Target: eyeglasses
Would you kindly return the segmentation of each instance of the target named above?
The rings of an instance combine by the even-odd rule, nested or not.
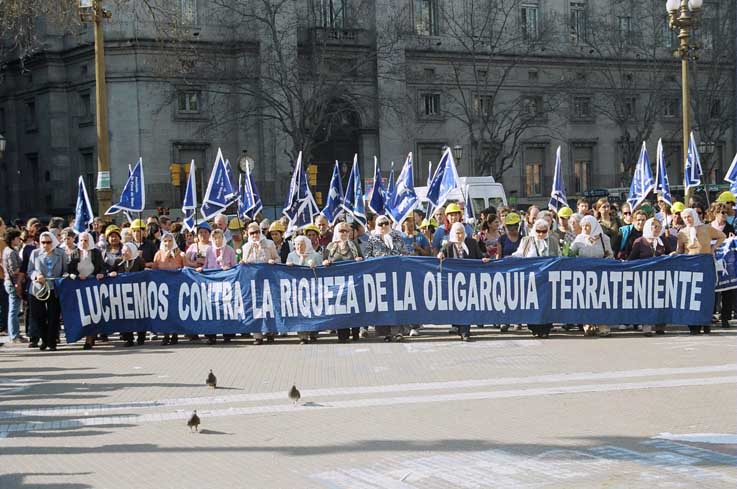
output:
[[[337,232],[342,233],[347,233],[350,231],[345,229],[341,229]]]
[[[260,231],[252,231],[247,234],[251,235],[257,235],[261,234]]]
[[[627,211],[621,213],[624,215],[631,215],[631,212],[625,212]]]
[[[389,224],[390,223],[385,221],[383,222],[378,223],[379,226],[388,226]]]
[[[720,214],[724,215],[728,215],[729,214],[728,211],[720,211]]]
[[[41,241],[41,244],[52,244],[52,241]]]
[[[543,230],[538,229],[537,228],[536,233],[541,234],[545,234],[549,231],[547,229],[543,229]]]

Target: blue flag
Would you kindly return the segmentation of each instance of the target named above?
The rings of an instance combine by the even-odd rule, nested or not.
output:
[[[396,187],[393,192],[391,201],[387,203],[387,213],[395,223],[400,223],[414,208],[418,200],[414,188],[413,178],[412,153],[410,152],[407,157],[401,172],[396,182]]]
[[[475,216],[475,212],[469,190],[469,186],[466,184],[464,191],[464,219],[466,223],[474,223],[476,218]]]
[[[298,229],[307,224],[311,224],[313,218],[320,212],[309,187],[306,173],[303,166],[302,159],[302,152],[300,152],[295,165],[289,188],[285,207],[282,212],[289,220],[289,224],[284,237],[289,237]]]
[[[689,142],[687,155],[685,163],[684,180],[684,187],[686,191],[701,184],[700,177],[701,179],[702,171],[698,150],[694,138],[693,132],[691,132]]]
[[[122,211],[128,213],[135,213],[142,212],[145,207],[145,185],[142,164],[142,158],[140,158],[133,170],[129,172],[129,177],[121,193],[120,198],[118,203],[111,206],[105,213],[107,215],[115,214]]]
[[[231,195],[227,196],[230,204],[231,204],[238,199],[240,192],[240,185],[236,186],[236,182],[229,159],[225,160],[226,173],[230,187],[231,187],[232,191]]]
[[[239,197],[239,216],[254,220],[259,212],[261,212],[263,208],[263,204],[252,173],[251,174],[249,163],[246,163],[246,172],[243,179],[243,190]]]
[[[638,208],[641,203],[645,200],[649,192],[653,190],[655,186],[655,182],[653,177],[645,142],[643,142],[640,154],[636,165],[627,200],[633,211]]]
[[[386,186],[385,209],[386,211],[386,208],[392,200],[395,192],[395,180],[394,163],[392,160],[390,169],[390,173],[387,186]]]
[[[737,155],[736,153],[724,178],[726,182],[730,183],[730,192],[735,193],[737,192]]]
[[[344,194],[340,174],[339,162],[336,160],[330,183],[328,195],[325,208],[321,212],[328,220],[331,226],[335,224],[342,211],[341,205],[344,199]]]
[[[556,157],[555,170],[550,200],[548,206],[548,208],[557,212],[560,208],[568,206],[566,195],[564,182],[562,176],[561,147],[559,146],[556,151]]]
[[[193,158],[190,164],[189,171],[182,207],[182,211],[184,216],[183,225],[187,230],[192,231],[196,228],[196,209],[198,204],[197,200],[196,173],[195,162]]]
[[[345,189],[345,194],[342,206],[345,211],[355,220],[364,224],[366,223],[366,216],[360,171],[358,165],[358,161],[357,154],[354,154],[353,166],[349,178],[348,183]]]
[[[375,168],[374,169],[374,183],[369,201],[369,207],[375,214],[380,215],[385,214],[386,191],[384,187],[383,180],[380,167],[378,165],[377,157],[374,157]]]
[[[448,196],[454,189],[459,188],[458,175],[451,149],[447,147],[440,160],[431,181],[428,186],[427,195],[427,199],[432,205],[436,207],[444,204]]]
[[[205,220],[209,220],[219,213],[223,213],[228,206],[232,203],[232,199],[235,193],[228,175],[228,171],[220,148],[218,148],[216,159],[212,170],[201,208],[201,214]]]
[[[661,199],[664,201],[670,206],[672,205],[672,198],[670,190],[663,147],[662,138],[658,140],[657,153],[655,189],[655,192],[659,194]]]
[[[75,219],[73,227],[76,232],[80,233],[88,229],[94,217],[92,208],[83,178],[81,175],[78,181],[78,193],[75,211]]]

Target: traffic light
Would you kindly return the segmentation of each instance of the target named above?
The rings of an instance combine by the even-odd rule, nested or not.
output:
[[[169,168],[170,172],[172,186],[179,187],[181,184],[182,169],[182,165],[178,163],[172,163]]]
[[[308,181],[309,185],[313,187],[317,185],[317,176],[318,168],[316,164],[310,164],[307,169],[308,177]]]

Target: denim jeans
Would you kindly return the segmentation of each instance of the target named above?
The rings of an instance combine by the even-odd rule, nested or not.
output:
[[[13,284],[6,281],[4,284],[4,288],[7,293],[8,298],[7,321],[8,336],[10,340],[12,340],[18,337],[20,333],[20,328],[19,313],[21,300],[17,295]]]

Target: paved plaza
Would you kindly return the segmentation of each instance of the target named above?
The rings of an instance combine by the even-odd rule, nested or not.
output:
[[[274,345],[253,346],[244,338],[227,345],[189,344],[186,340],[168,348],[151,341],[142,347],[124,348],[119,341],[82,352],[81,345],[63,346],[56,352],[31,351],[22,344],[0,347],[0,489],[160,488],[357,489],[558,488],[734,488],[737,484],[737,336],[734,329],[720,330],[710,336],[689,336],[684,329],[649,338],[633,332],[615,332],[611,338],[583,338],[579,332],[556,333],[547,340],[534,339],[528,332],[472,328],[474,342],[463,343],[440,327],[431,327],[402,343],[385,343],[373,338],[343,345],[330,336],[315,344],[299,345],[295,337],[279,338]],[[199,433],[191,432],[185,423],[195,408],[202,419]],[[293,383],[303,396],[296,406],[286,396]],[[210,368],[218,378],[218,389],[209,389],[204,382]]]

